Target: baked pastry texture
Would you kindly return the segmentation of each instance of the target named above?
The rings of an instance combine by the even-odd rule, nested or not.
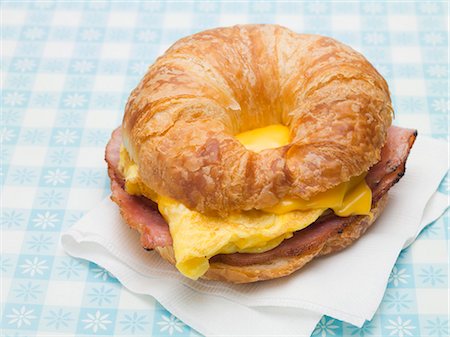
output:
[[[392,108],[388,87],[384,79],[362,55],[346,45],[327,37],[297,34],[286,28],[275,25],[243,25],[209,30],[181,39],[153,64],[130,97],[126,107],[122,130],[124,145],[131,157],[139,165],[139,174],[145,184],[160,195],[166,195],[202,213],[214,212],[224,216],[234,211],[269,208],[285,197],[309,198],[363,173],[380,160],[380,151],[386,140],[387,131],[392,119]],[[248,150],[233,136],[243,131],[278,123],[289,127],[292,141],[286,146],[257,153]]]

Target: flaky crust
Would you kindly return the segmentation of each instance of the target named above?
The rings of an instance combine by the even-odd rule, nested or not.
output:
[[[235,283],[247,283],[277,278],[289,275],[302,267],[316,257],[332,253],[343,249],[351,244],[361,236],[375,221],[382,212],[387,202],[388,195],[384,194],[383,196],[372,209],[373,217],[365,216],[361,216],[355,217],[355,221],[330,236],[317,247],[313,249],[296,256],[284,257],[277,257],[263,264],[256,264],[245,266],[238,266],[217,262],[211,263],[208,272],[201,278],[213,280],[225,281]],[[175,263],[172,246],[166,247],[158,247],[154,249],[165,259],[174,265]]]
[[[315,35],[300,35],[278,25],[242,25],[209,30],[181,39],[153,64],[129,98],[123,122],[124,145],[139,166],[139,172],[144,182],[159,194],[169,196],[202,213],[215,212],[225,215],[232,211],[272,207],[287,195],[306,199],[366,171],[380,159],[380,149],[385,144],[387,130],[392,120],[392,110],[388,87],[384,79],[363,56],[349,47],[331,38]],[[257,153],[247,150],[233,137],[239,132],[275,123],[282,123],[290,128],[292,142],[286,146]]]

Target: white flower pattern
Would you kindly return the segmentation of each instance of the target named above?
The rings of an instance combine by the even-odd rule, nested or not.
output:
[[[13,130],[5,127],[0,130],[0,143],[11,141],[15,135],[15,134],[14,130]]]
[[[69,177],[67,174],[67,172],[58,168],[58,169],[53,170],[49,170],[45,176],[44,177],[45,182],[54,186],[65,183]]]
[[[393,336],[403,337],[408,336],[413,336],[412,330],[416,329],[416,327],[411,325],[412,321],[409,319],[404,321],[399,315],[396,320],[392,320],[390,319],[387,321],[391,324],[386,326],[386,329],[391,330],[390,334],[388,335]]]
[[[12,93],[8,93],[3,97],[4,101],[4,104],[11,107],[21,106],[24,104],[25,98],[23,93],[15,92],[10,92]]]
[[[152,42],[156,40],[158,36],[157,32],[153,30],[146,30],[139,32],[138,37],[139,40],[143,42]]]
[[[160,327],[160,331],[163,332],[167,331],[168,332],[171,337],[175,331],[182,333],[183,331],[183,327],[186,325],[179,320],[179,319],[172,315],[168,316],[169,315],[161,315],[161,321],[157,322],[157,323]]]
[[[82,74],[91,72],[94,68],[94,66],[93,62],[86,60],[79,60],[74,63],[73,68],[75,71]]]
[[[430,32],[425,34],[424,39],[426,43],[434,46],[437,45],[439,45],[443,43],[445,39],[443,35],[441,33],[435,32]]]
[[[401,284],[405,284],[407,283],[410,276],[407,272],[405,268],[399,269],[398,270],[397,266],[394,266],[394,267],[389,278],[388,282],[393,284],[396,288],[397,287]]]
[[[38,228],[42,228],[44,230],[48,228],[55,228],[56,223],[59,221],[58,215],[56,213],[52,213],[48,211],[43,212],[45,213],[40,213],[36,215],[36,217],[32,220],[34,224],[34,227]]]
[[[25,306],[23,306],[19,309],[15,308],[12,308],[12,313],[5,316],[8,318],[8,324],[17,326],[16,327],[16,328],[20,328],[23,326],[30,326],[33,320],[34,320],[38,317],[32,313],[34,313],[34,309],[29,309]]]
[[[76,93],[74,94],[69,94],[64,100],[64,104],[66,107],[73,108],[83,107],[87,100],[85,96],[81,94]]]
[[[108,278],[114,278],[114,276],[106,270],[104,268],[98,267],[91,270],[94,272],[94,278],[100,279],[107,282]]]
[[[36,63],[34,60],[25,58],[26,59],[20,59],[16,61],[14,65],[15,69],[21,72],[28,72],[34,70],[35,66],[36,68]]]
[[[82,322],[85,323],[84,328],[86,330],[92,330],[92,332],[96,333],[100,330],[107,330],[107,326],[113,322],[109,319],[109,314],[103,314],[98,310],[94,313],[96,314],[88,313],[86,314],[87,318],[83,319]]]
[[[63,131],[58,131],[55,137],[56,143],[59,144],[64,145],[73,144],[78,138],[77,131],[67,129]]]
[[[328,317],[323,316],[317,325],[312,335],[315,336],[319,336],[324,337],[328,335],[335,335],[335,330],[339,328],[334,319],[326,318]]]
[[[443,98],[439,98],[441,99],[434,99],[432,103],[432,106],[435,111],[440,112],[448,112],[450,107],[450,101]]]
[[[19,266],[22,270],[22,274],[27,274],[33,277],[36,275],[43,275],[45,270],[47,270],[49,267],[46,260],[38,258],[39,257],[35,257],[32,259],[26,259],[24,263]]]
[[[435,64],[428,67],[427,72],[429,75],[435,77],[439,78],[443,77],[442,78],[446,76],[448,70],[447,66],[436,64]]]

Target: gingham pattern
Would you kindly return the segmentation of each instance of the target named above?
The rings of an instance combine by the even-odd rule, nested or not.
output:
[[[340,2],[276,3],[269,2],[235,3],[206,2],[198,3],[113,2],[91,3],[67,2],[2,3],[2,119],[0,128],[3,194],[2,198],[1,315],[2,336],[93,335],[194,336],[199,335],[174,317],[151,298],[137,296],[127,291],[107,272],[94,264],[68,257],[59,246],[59,235],[110,192],[102,152],[111,132],[119,123],[127,97],[150,63],[173,42],[182,36],[211,27],[250,22],[283,24],[297,31],[330,35],[363,52],[387,79],[392,91],[397,123],[403,126],[419,126],[423,133],[448,140],[447,119],[448,108],[447,9],[446,2],[344,3]],[[322,319],[313,334],[319,336],[446,336],[448,332],[448,268],[448,213],[425,230],[414,245],[402,253],[392,273],[384,299],[373,320],[360,329],[328,317]],[[450,192],[447,178],[439,187],[444,194]]]

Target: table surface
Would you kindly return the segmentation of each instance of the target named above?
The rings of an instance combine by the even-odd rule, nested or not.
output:
[[[1,179],[3,191],[1,272],[2,336],[95,335],[159,335],[186,336],[199,334],[174,317],[149,296],[137,296],[124,289],[111,274],[95,264],[69,257],[62,250],[59,242],[60,234],[109,194],[109,184],[103,160],[104,147],[112,129],[119,125],[127,97],[154,59],[180,37],[208,28],[246,22],[283,24],[298,32],[317,33],[335,37],[362,52],[386,78],[391,88],[397,124],[408,127],[420,127],[421,133],[448,140],[447,120],[448,106],[447,87],[447,6],[446,2],[346,3],[273,3],[269,2],[239,3],[181,3],[177,2],[157,3],[89,3],[72,1],[63,3],[2,3],[2,74],[3,82],[2,107],[3,113],[0,130],[2,168]],[[401,254],[392,272],[384,299],[374,318],[360,329],[327,316],[322,319],[313,334],[320,336],[388,335],[393,336],[443,336],[448,334],[448,265],[447,261],[448,229],[448,213],[423,231],[414,245]],[[441,191],[449,193],[448,177],[441,185]]]

